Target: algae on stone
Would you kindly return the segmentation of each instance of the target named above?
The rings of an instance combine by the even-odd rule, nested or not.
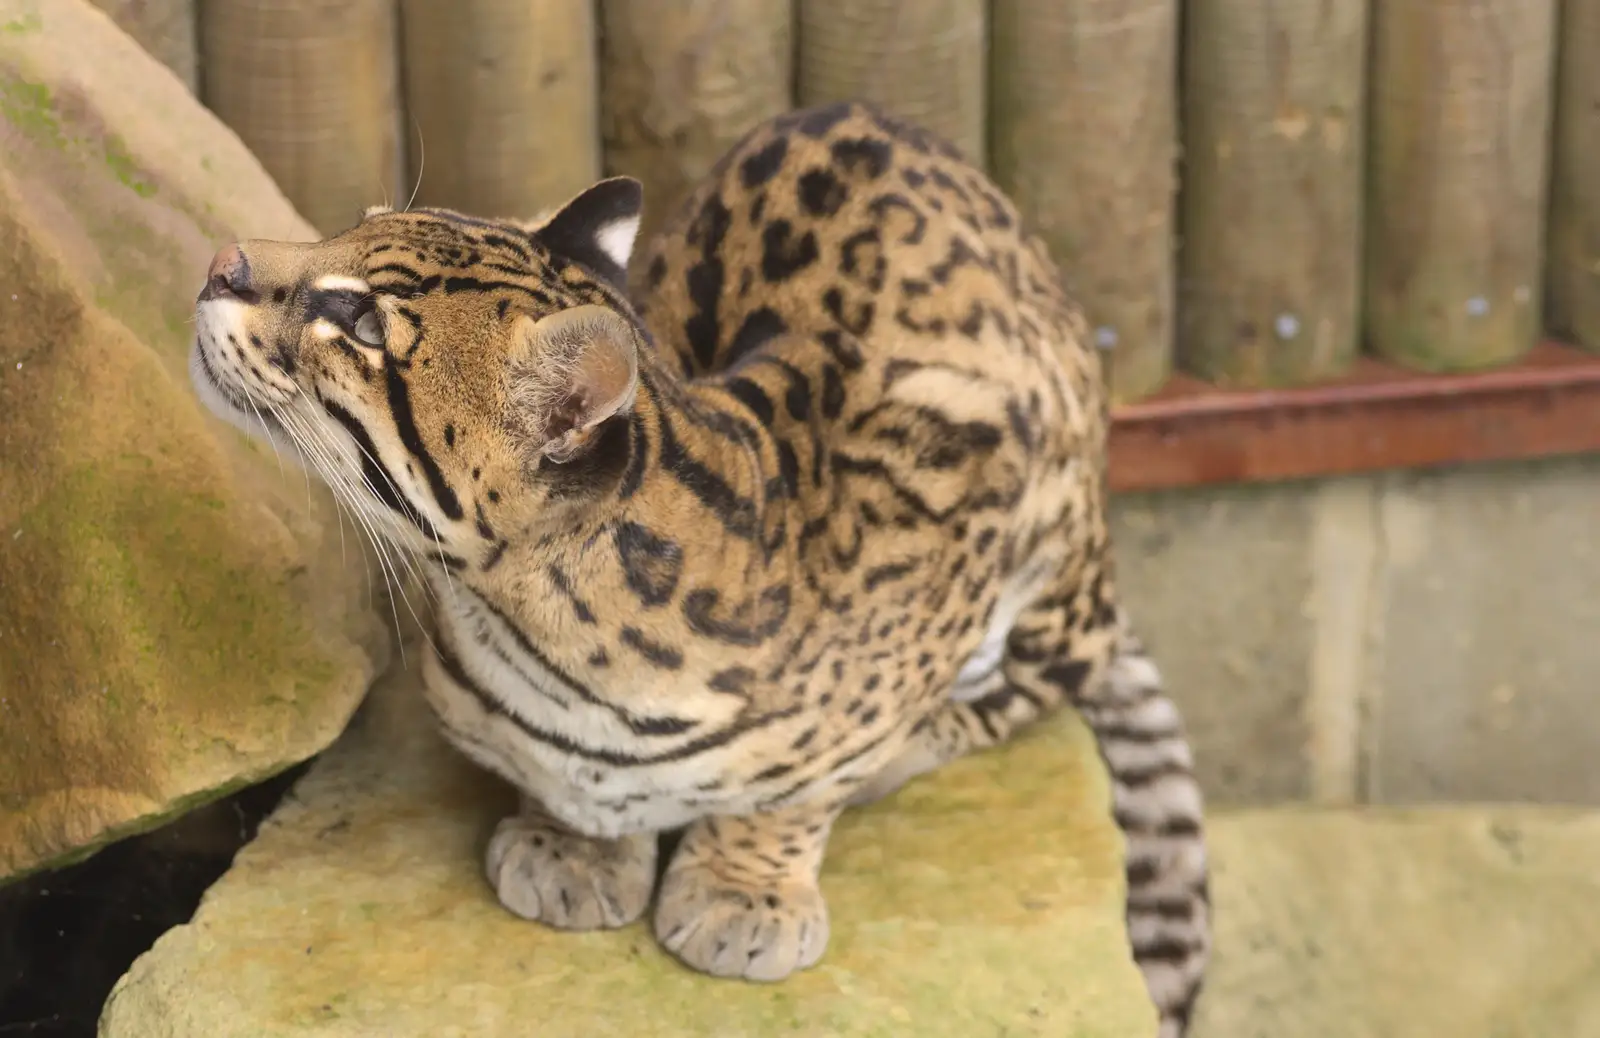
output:
[[[194,296],[212,251],[235,236],[315,237],[243,146],[162,67],[84,0],[0,0],[0,676],[0,880],[65,860],[304,759],[335,738],[388,653],[358,544],[342,554],[338,522],[325,494],[204,412],[188,384],[186,368]]]
[[[496,819],[512,806],[505,788],[470,765],[436,735],[413,674],[397,669],[380,684],[343,738],[323,756],[205,899],[191,923],[168,932],[120,981],[101,1016],[101,1038],[199,1038],[483,1035],[594,1036],[828,1036],[1127,1038],[1155,1033],[1155,1016],[1130,954],[1122,916],[1121,839],[1108,816],[1108,784],[1086,728],[1065,716],[1009,747],[961,761],[870,808],[846,813],[835,832],[821,882],[831,910],[832,942],[822,964],[774,986],[713,979],[685,970],[659,948],[644,921],[617,931],[573,934],[519,919],[500,907],[481,870],[482,850]]]

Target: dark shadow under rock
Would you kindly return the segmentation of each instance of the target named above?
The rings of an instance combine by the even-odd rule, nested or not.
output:
[[[160,829],[115,843],[83,862],[61,870],[37,874],[0,889],[0,1038],[93,1038],[103,1003],[115,982],[162,933],[189,920],[206,890],[230,865],[237,850],[254,837],[257,828],[308,766],[301,764],[259,784],[194,811]]]

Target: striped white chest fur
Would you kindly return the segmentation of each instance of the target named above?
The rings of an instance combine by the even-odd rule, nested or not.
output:
[[[1062,706],[1075,707],[1093,732],[1111,777],[1113,816],[1126,837],[1129,945],[1159,1012],[1162,1038],[1184,1034],[1211,947],[1202,806],[1180,717],[1119,603],[1105,505],[1107,397],[1099,358],[1048,254],[998,188],[941,140],[865,105],[843,104],[791,113],[756,127],[712,171],[639,258],[640,281],[626,283],[643,197],[631,179],[606,179],[534,223],[425,209],[370,211],[352,229],[315,244],[246,241],[218,252],[198,301],[192,379],[207,405],[246,431],[300,454],[394,565],[424,570],[435,616],[424,686],[445,733],[465,754],[521,790],[520,810],[500,823],[483,856],[489,886],[511,912],[563,929],[623,926],[649,913],[659,943],[689,967],[718,976],[775,981],[822,959],[830,922],[817,877],[838,815],[962,755],[994,747]],[[658,882],[659,833],[683,830]]]
[[[454,660],[448,667],[437,653],[429,653],[424,666],[424,687],[447,738],[481,765],[513,781],[563,824],[591,837],[606,838],[676,829],[708,813],[748,809],[746,791],[721,785],[728,749],[688,752],[699,732],[725,725],[739,706],[726,696],[706,695],[704,682],[685,682],[685,688],[664,690],[664,697],[677,701],[672,722],[655,726],[665,732],[641,753],[638,719],[614,701],[600,698],[564,672],[472,590],[447,586],[442,576],[435,579],[437,637],[453,647]]]
[[[707,814],[739,814],[759,808],[757,791],[728,781],[730,750],[683,753],[700,733],[728,724],[737,707],[727,696],[705,695],[705,681],[691,680],[664,695],[675,702],[682,731],[652,747],[660,761],[652,764],[639,759],[639,721],[613,700],[600,699],[569,675],[473,590],[458,587],[440,570],[433,579],[438,637],[454,647],[452,666],[468,671],[470,682],[454,677],[439,655],[430,653],[424,664],[424,687],[444,733],[462,752],[538,799],[553,816],[580,833],[599,838],[680,828]],[[953,701],[967,701],[981,696],[1000,667],[1006,642],[1022,611],[1048,577],[1049,562],[1034,559],[1006,582],[979,647],[967,657],[948,693]],[[873,759],[892,757],[898,740],[875,753]],[[865,769],[877,779],[889,777],[882,768]],[[537,727],[545,738],[530,737],[529,727]],[[894,787],[912,777],[896,775]],[[479,690],[494,690],[487,701]]]

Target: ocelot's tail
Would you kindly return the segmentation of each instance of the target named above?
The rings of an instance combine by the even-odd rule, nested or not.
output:
[[[1106,617],[1114,627],[1081,628],[1084,613],[1076,580],[1067,580],[1068,593],[1046,594],[1025,609],[1011,635],[1001,665],[963,688],[915,728],[903,753],[857,792],[854,803],[877,799],[912,778],[969,752],[995,746],[1065,703],[1076,708],[1094,733],[1112,783],[1114,817],[1126,840],[1127,924],[1133,954],[1160,1015],[1159,1038],[1184,1038],[1202,984],[1211,944],[1203,806],[1179,712],[1164,692],[1158,669],[1128,628],[1125,616]]]
[[[1082,689],[1074,704],[1094,733],[1112,782],[1114,816],[1126,839],[1127,923],[1133,954],[1160,1015],[1159,1038],[1183,1038],[1202,985],[1211,945],[1209,889],[1201,791],[1194,775],[1192,756],[1178,709],[1164,691],[1160,671],[1122,618],[1114,652],[1101,681]]]

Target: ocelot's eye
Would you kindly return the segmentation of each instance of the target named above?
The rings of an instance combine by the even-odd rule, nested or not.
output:
[[[381,348],[384,344],[384,329],[378,313],[376,309],[368,309],[357,319],[353,327],[355,337],[364,344],[372,347]]]

